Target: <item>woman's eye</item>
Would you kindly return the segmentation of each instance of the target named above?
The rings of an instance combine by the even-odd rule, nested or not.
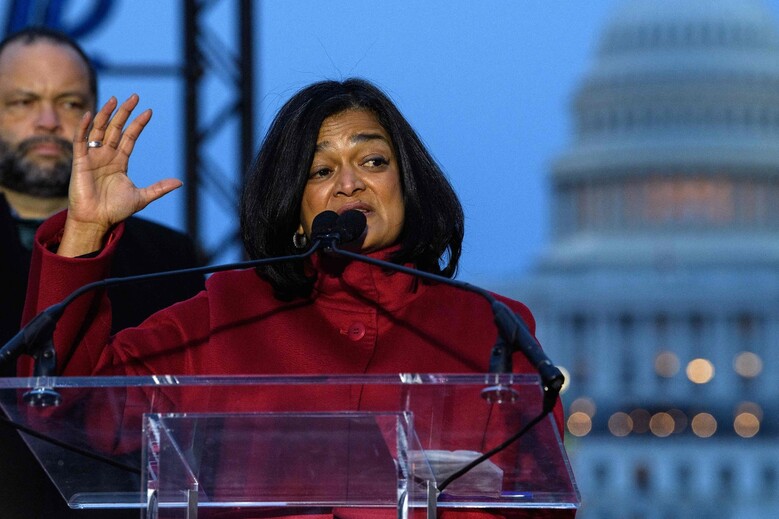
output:
[[[388,160],[382,157],[371,157],[364,162],[365,165],[369,167],[379,167],[384,166],[388,164]]]
[[[328,168],[319,168],[313,170],[310,175],[310,178],[322,178],[326,177],[330,174],[331,170]]]

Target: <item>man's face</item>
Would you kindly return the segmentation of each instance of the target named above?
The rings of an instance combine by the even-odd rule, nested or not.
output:
[[[67,46],[41,39],[31,43],[15,42],[6,47],[0,55],[0,185],[18,192],[41,197],[63,197],[67,194],[72,158],[72,138],[80,119],[87,110],[94,110],[95,100],[89,86],[88,68],[76,51]]]

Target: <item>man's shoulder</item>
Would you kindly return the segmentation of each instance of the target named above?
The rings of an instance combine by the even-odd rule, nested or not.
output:
[[[143,218],[131,217],[125,221],[122,238],[119,242],[114,260],[114,268],[126,268],[133,270],[130,265],[140,261],[155,266],[155,269],[148,267],[150,271],[160,268],[185,268],[198,266],[196,248],[192,239],[187,235],[170,227]]]
[[[125,222],[125,228],[124,235],[127,236],[128,234],[141,236],[166,238],[180,240],[191,241],[191,238],[183,232],[159,223],[139,217],[135,216],[128,218]]]

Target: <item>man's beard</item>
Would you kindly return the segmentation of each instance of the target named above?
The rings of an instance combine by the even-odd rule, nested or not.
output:
[[[36,136],[21,141],[16,147],[12,147],[8,142],[0,139],[0,185],[18,192],[42,198],[58,198],[67,196],[72,162],[72,144],[67,140],[52,136]],[[62,156],[58,159],[52,159],[45,165],[29,157],[28,153],[30,149],[43,142],[55,144],[62,148]]]

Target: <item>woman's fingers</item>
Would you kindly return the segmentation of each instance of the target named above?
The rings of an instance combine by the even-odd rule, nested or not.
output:
[[[113,96],[93,118],[89,113],[85,114],[75,132],[73,145],[74,153],[74,173],[71,180],[71,206],[78,206],[86,216],[102,223],[104,219],[112,224],[141,209],[153,201],[181,186],[181,182],[175,179],[165,179],[141,189],[137,188],[127,176],[128,161],[137,140],[153,115],[150,109],[145,110],[127,124],[139,101],[138,95],[134,94],[117,107],[117,101]],[[100,141],[102,145],[89,148],[88,141]]]
[[[73,142],[74,160],[87,158],[90,148],[88,143],[94,141],[100,142],[100,145],[94,147],[91,154],[97,161],[89,160],[95,166],[113,164],[126,167],[127,160],[132,152],[136,141],[151,118],[152,112],[148,108],[124,127],[139,101],[137,94],[133,94],[117,108],[117,99],[112,96],[103,106],[94,117],[88,112],[84,114],[75,132]]]
[[[115,149],[129,157],[139,136],[153,115],[150,109],[145,110],[134,119],[124,128],[128,120],[139,101],[137,94],[133,94],[123,102],[111,117],[112,112],[116,107],[117,101],[113,96],[96,115],[89,136],[89,141],[101,141],[103,146]]]
[[[108,122],[107,127],[103,133],[102,141],[104,146],[109,146],[115,149],[118,148],[120,142],[123,136],[125,124],[140,100],[137,94],[133,94],[120,105],[113,116]]]
[[[111,116],[117,105],[117,100],[113,95],[96,114],[92,123],[92,127],[88,136],[88,141],[98,141],[102,142],[104,140],[106,132]]]
[[[90,112],[86,112],[82,117],[75,131],[73,138],[73,156],[74,160],[80,159],[86,155],[88,150],[87,143],[87,133],[89,129],[90,123],[92,120],[92,115]]]
[[[147,109],[137,116],[128,126],[123,133],[117,149],[129,157],[139,136],[152,117],[152,109]]]
[[[135,210],[138,211],[144,208],[150,203],[158,199],[172,191],[182,186],[183,184],[180,180],[173,178],[168,178],[159,181],[145,188],[138,189],[141,206]]]

